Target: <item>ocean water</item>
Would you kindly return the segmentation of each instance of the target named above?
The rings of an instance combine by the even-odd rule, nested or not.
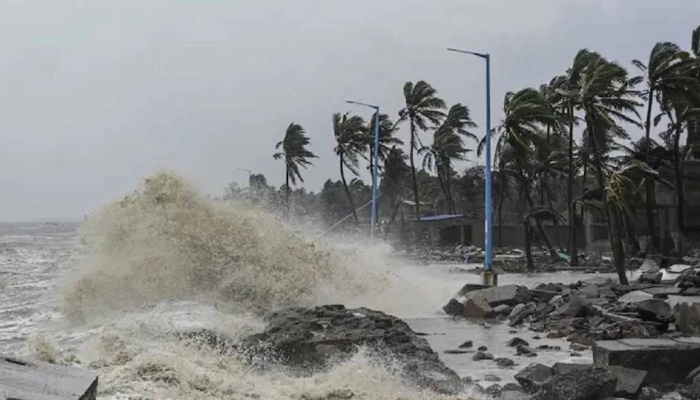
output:
[[[236,339],[263,329],[262,314],[283,306],[310,306],[331,303],[371,307],[404,318],[415,331],[422,332],[447,365],[461,375],[481,380],[490,373],[509,383],[517,369],[500,369],[491,361],[473,362],[470,354],[444,354],[471,339],[475,348],[484,345],[497,357],[510,357],[521,367],[533,362],[590,362],[590,352],[574,358],[563,340],[534,339],[535,334],[522,328],[516,333],[535,347],[542,344],[562,347],[561,351],[540,351],[537,358],[522,358],[504,344],[514,335],[505,324],[450,319],[441,313],[441,306],[463,285],[480,281],[476,274],[451,272],[455,264],[417,265],[391,256],[388,246],[365,242],[328,242],[310,239],[274,217],[243,204],[224,204],[207,201],[180,178],[167,172],[150,177],[138,191],[115,203],[108,204],[82,223],[44,223],[0,224],[0,352],[93,369],[100,373],[99,399],[295,399],[321,397],[336,390],[351,390],[358,399],[438,399],[447,397],[409,387],[391,373],[390,366],[379,364],[360,351],[356,356],[326,372],[302,378],[276,371],[254,372],[234,354],[223,354],[175,339],[174,332],[195,328],[210,328]],[[531,287],[542,282],[570,282],[589,279],[591,275],[565,273],[537,275],[501,275],[500,284],[515,283]],[[480,397],[471,389],[459,398]]]

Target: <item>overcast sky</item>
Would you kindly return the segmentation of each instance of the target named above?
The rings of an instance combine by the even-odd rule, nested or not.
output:
[[[493,60],[493,108],[499,110],[505,92],[539,84],[564,71],[579,48],[587,47],[626,64],[634,58],[645,59],[656,41],[672,41],[688,48],[691,32],[700,22],[700,0],[273,0],[80,0],[0,0],[0,220],[30,220],[40,218],[78,218],[107,201],[116,199],[137,186],[144,176],[162,167],[171,168],[191,180],[205,193],[220,196],[227,181],[247,185],[247,174],[236,168],[248,168],[265,175],[276,186],[283,182],[283,164],[272,159],[274,147],[291,121],[303,124],[312,140],[311,149],[321,158],[305,173],[307,189],[317,191],[327,178],[339,179],[331,126],[331,113],[351,110],[369,118],[371,111],[344,105],[349,98],[378,104],[393,117],[402,105],[402,85],[408,80],[427,79],[449,103],[463,102],[471,108],[474,120],[483,128],[483,62],[444,51],[449,46],[491,52]],[[497,111],[492,119],[496,124],[502,115]]]

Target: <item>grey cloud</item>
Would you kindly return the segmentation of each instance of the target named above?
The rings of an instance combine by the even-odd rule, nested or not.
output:
[[[152,0],[52,1],[0,1],[0,185],[0,221],[55,217],[79,217],[105,201],[116,199],[137,185],[143,176],[162,166],[172,168],[195,182],[205,192],[218,195],[227,181],[245,182],[247,175],[235,169],[242,166],[265,174],[275,185],[282,182],[283,165],[272,160],[273,147],[291,121],[303,124],[312,139],[312,149],[321,157],[306,174],[306,187],[316,191],[327,178],[338,179],[330,122],[332,112],[352,110],[369,118],[367,110],[350,108],[343,102],[349,98],[377,103],[394,116],[401,106],[401,87],[406,80],[428,79],[449,103],[462,102],[471,107],[476,121],[483,125],[483,65],[477,60],[446,53],[445,46],[488,49],[494,57],[494,108],[498,109],[505,91],[539,84],[565,69],[578,48],[588,47],[625,63],[645,56],[656,41],[669,40],[687,46],[690,32],[700,21],[700,3],[688,1],[619,0],[533,1],[419,0],[349,1],[323,0],[171,1]]]

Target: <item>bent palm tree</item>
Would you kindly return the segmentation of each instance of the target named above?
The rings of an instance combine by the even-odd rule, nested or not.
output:
[[[392,146],[388,152],[384,164],[383,178],[381,187],[384,196],[388,198],[392,207],[392,211],[390,221],[390,225],[394,222],[398,208],[398,199],[401,194],[404,187],[404,182],[408,175],[409,171],[409,167],[406,163],[407,156],[400,147]]]
[[[569,243],[568,247],[571,266],[578,266],[578,261],[576,243],[576,218],[573,188],[574,180],[576,176],[576,169],[574,163],[574,137],[573,139],[574,127],[577,122],[575,111],[580,110],[581,96],[580,98],[581,82],[581,77],[590,59],[600,57],[597,53],[591,52],[586,49],[582,49],[575,56],[571,67],[566,73],[560,87],[555,90],[562,96],[562,100],[566,109],[565,116],[565,120],[568,125],[568,159],[567,198],[567,202],[569,209]]]
[[[607,170],[603,157],[606,152],[612,147],[609,141],[610,135],[626,136],[624,129],[617,124],[617,120],[641,127],[639,121],[627,116],[627,112],[639,118],[636,108],[641,105],[632,96],[627,78],[627,71],[622,67],[599,56],[591,59],[581,77],[580,92],[578,96],[581,100],[580,104],[583,111],[587,134],[593,155],[593,166],[599,191],[603,194],[603,204],[615,266],[621,283],[626,285],[627,281],[624,268],[624,250],[620,230],[620,212],[618,207],[611,207],[611,195]]]
[[[286,199],[287,214],[289,214],[290,204],[289,200],[291,190],[290,183],[295,186],[297,180],[304,182],[300,172],[300,167],[305,168],[310,165],[314,165],[308,160],[318,157],[306,148],[311,140],[305,135],[305,131],[301,125],[292,123],[287,128],[284,139],[276,144],[275,148],[283,150],[272,155],[277,160],[284,159],[286,172],[285,171]]]
[[[655,96],[660,99],[660,95],[677,98],[690,96],[697,85],[696,79],[686,73],[694,66],[695,62],[688,53],[682,52],[676,44],[665,42],[655,44],[650,54],[648,64],[644,64],[638,60],[634,60],[633,64],[643,72],[644,76],[633,78],[640,82],[644,80],[646,88],[641,95],[647,99],[647,107],[646,120],[644,126],[645,130],[647,163],[649,163],[650,151],[649,145],[650,141],[651,115]],[[656,249],[660,249],[660,237],[655,225],[655,216],[654,181],[646,180],[646,203],[647,222],[652,243]]]
[[[453,173],[452,164],[456,161],[461,161],[465,160],[465,154],[470,151],[464,147],[464,143],[460,135],[477,141],[477,136],[466,129],[478,126],[471,119],[469,109],[465,106],[461,104],[457,104],[451,107],[444,122],[435,130],[432,145],[428,147],[424,147],[419,150],[419,154],[424,153],[423,167],[429,171],[434,166],[438,176],[438,180],[447,202],[450,213],[456,213],[456,209],[451,191],[451,181]]]
[[[397,131],[397,127],[386,114],[379,114],[379,152],[378,157],[380,161],[385,162],[392,148],[397,145],[404,145],[403,141],[393,135]],[[376,113],[369,122],[366,133],[369,156],[369,170],[372,171],[374,159],[373,157],[375,133],[375,129]],[[377,167],[381,168],[381,165]]]
[[[345,192],[351,207],[355,223],[359,223],[354,203],[345,178],[344,168],[348,168],[356,177],[358,174],[358,157],[366,150],[367,142],[364,136],[366,133],[366,126],[364,120],[358,116],[349,116],[346,114],[335,113],[332,118],[334,134],[337,145],[334,149],[335,153],[339,156],[339,162],[341,178]]]
[[[502,151],[507,151],[512,155],[515,172],[521,187],[522,193],[531,211],[536,207],[531,196],[530,186],[534,177],[530,175],[533,170],[532,163],[534,157],[535,145],[541,136],[541,127],[553,124],[557,121],[546,99],[536,89],[527,88],[514,93],[507,93],[504,102],[505,117],[498,129],[504,144],[496,146]],[[541,214],[533,214],[539,235],[544,241],[552,258],[558,258],[557,254],[545,232],[538,216]],[[525,234],[529,234],[529,230],[526,230]]]
[[[408,119],[410,127],[410,149],[409,154],[415,205],[416,218],[420,220],[420,207],[418,186],[414,161],[414,152],[421,147],[417,129],[425,131],[432,125],[438,125],[444,117],[445,102],[437,96],[437,91],[425,81],[418,81],[415,85],[411,82],[407,82],[403,88],[405,103],[405,107],[399,112],[400,122]]]

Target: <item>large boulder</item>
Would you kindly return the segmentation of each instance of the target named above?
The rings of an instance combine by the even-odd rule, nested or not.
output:
[[[681,288],[685,288],[700,287],[700,268],[696,268],[686,269],[676,280],[676,285]]]
[[[525,321],[526,318],[533,314],[537,311],[537,305],[532,302],[525,304],[519,304],[515,306],[508,317],[509,321],[509,326],[513,327],[518,325]]]
[[[627,398],[635,398],[639,392],[646,377],[647,373],[646,371],[616,366],[609,366],[605,368],[617,377],[617,384],[614,395],[617,396]]]
[[[661,283],[663,277],[663,273],[662,271],[659,271],[655,272],[648,272],[642,273],[638,281],[638,282],[643,283],[649,283],[654,284]]]
[[[543,384],[539,391],[535,394],[534,399],[541,400],[592,400],[605,399],[612,396],[615,391],[617,383],[617,379],[615,375],[605,369],[597,367],[593,367],[586,369],[573,371],[563,374],[554,376]]]
[[[651,259],[645,259],[644,261],[638,270],[639,272],[644,273],[652,273],[657,272],[661,269],[657,262]]]
[[[454,299],[450,299],[448,303],[444,306],[443,305],[443,310],[447,315],[456,316],[462,316],[464,312],[464,305],[456,299],[452,298]]]
[[[443,393],[457,393],[464,387],[457,374],[445,366],[423,337],[416,335],[404,321],[381,312],[364,308],[348,309],[341,305],[328,305],[314,308],[291,308],[273,312],[266,317],[267,326],[263,332],[248,337],[242,340],[239,347],[255,366],[262,368],[283,366],[298,374],[307,375],[327,368],[340,361],[350,359],[362,346],[379,358],[388,357],[398,362],[400,375],[409,383]]]
[[[486,300],[481,297],[475,296],[476,297],[469,298],[463,306],[463,316],[469,318],[488,318],[494,316],[494,311],[491,307]]]
[[[662,300],[658,299],[652,299],[637,303],[638,312],[641,318],[646,321],[652,321],[664,323],[669,323],[674,321],[674,314],[669,304]]]
[[[525,392],[532,394],[538,391],[546,381],[554,375],[554,371],[551,367],[541,364],[531,364],[519,372],[515,376],[516,380],[521,386]]]
[[[595,311],[590,305],[587,301],[580,297],[576,296],[572,296],[568,303],[558,308],[554,313],[555,316],[568,317],[586,317],[595,315]]]

